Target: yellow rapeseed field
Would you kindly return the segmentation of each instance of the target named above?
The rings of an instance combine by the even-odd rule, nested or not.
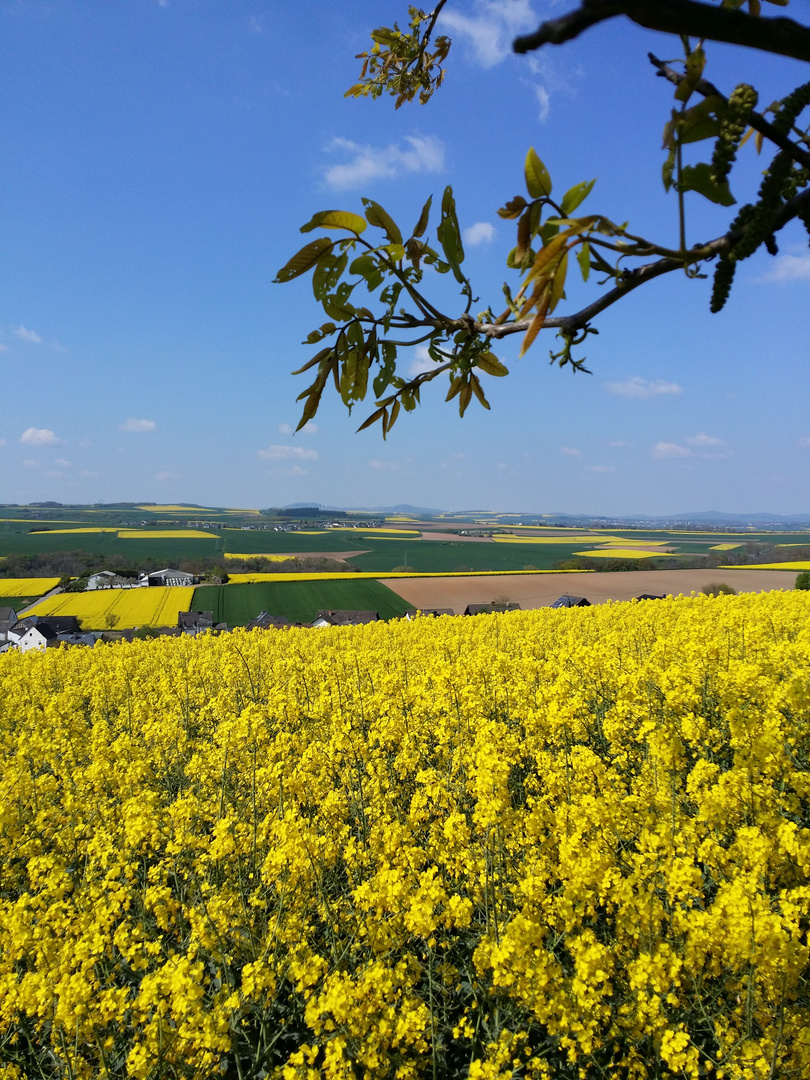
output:
[[[581,1080],[803,1080],[810,1069],[810,593],[772,593],[375,624],[331,631],[258,631],[0,656],[0,1076],[83,1080],[236,1077],[275,1080],[434,1078]]]
[[[130,589],[113,589],[79,593],[61,593],[41,601],[31,609],[31,614],[44,615],[71,615],[76,617],[84,629],[104,629],[106,616],[111,613],[117,616],[116,629],[127,629],[144,626],[176,626],[179,612],[189,611],[195,589],[191,587],[142,587]]]
[[[345,580],[358,579],[433,578],[504,576],[513,575],[527,576],[535,574],[576,572],[585,573],[596,571],[524,570],[509,571],[499,570],[487,571],[425,572],[409,571],[387,572],[281,572],[277,573],[265,572],[228,573],[229,584],[251,583],[267,581],[277,581]]]
[[[240,560],[254,558],[264,558],[276,562],[281,562],[302,556],[291,554],[263,553],[239,553],[225,552],[223,556],[226,559],[235,559]]]
[[[50,578],[0,578],[0,596],[11,598],[16,597],[31,597],[40,596],[59,585],[60,577],[52,577]]]
[[[765,569],[794,570],[800,571],[805,570],[810,570],[810,561],[804,560],[802,561],[791,561],[744,565],[733,568],[746,569],[756,569],[760,570]]]

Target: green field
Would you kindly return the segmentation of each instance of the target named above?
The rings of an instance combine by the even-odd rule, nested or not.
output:
[[[0,596],[0,608],[7,607],[12,607],[16,612],[29,606],[37,601],[40,597],[21,597],[17,596],[11,597],[6,597]],[[2,582],[0,579],[0,589],[2,586]]]
[[[126,559],[138,560],[148,558],[170,565],[181,558],[216,557],[222,553],[221,540],[215,536],[209,537],[134,539],[119,539],[115,532],[101,533],[91,533],[29,532],[15,533],[4,531],[0,533],[0,557],[11,554],[30,555],[82,551],[105,556],[121,555]]]
[[[226,529],[219,532],[226,552],[240,554],[280,553],[284,552],[307,553],[323,551],[350,551],[368,547],[370,543],[359,530],[348,529],[330,530],[313,534],[298,531],[280,532],[273,530],[256,530]]]
[[[222,586],[206,586],[195,589],[191,610],[214,611],[214,622],[225,622],[230,626],[244,625],[262,611],[283,616],[293,622],[311,622],[319,609],[376,610],[381,619],[398,618],[414,608],[384,585],[372,579],[356,580],[281,582],[268,582]]]

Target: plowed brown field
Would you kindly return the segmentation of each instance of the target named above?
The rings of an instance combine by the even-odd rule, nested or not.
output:
[[[772,571],[748,569],[691,569],[670,571],[635,571],[615,573],[572,573],[412,579],[384,579],[383,583],[417,608],[448,607],[461,614],[468,604],[489,602],[507,597],[525,610],[550,606],[562,594],[585,596],[592,604],[611,600],[626,601],[641,594],[688,595],[713,582],[725,582],[739,592],[758,592],[776,589],[793,589],[796,578],[796,571]]]

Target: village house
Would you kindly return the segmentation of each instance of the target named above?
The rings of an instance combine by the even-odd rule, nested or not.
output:
[[[476,615],[484,613],[501,613],[521,610],[519,603],[510,601],[499,602],[494,602],[467,605],[464,612],[465,615]]]
[[[378,612],[366,610],[320,609],[311,625],[314,629],[331,626],[351,626],[368,624],[379,620]]]
[[[591,606],[589,601],[584,597],[569,595],[565,594],[557,599],[550,607],[557,609]]]

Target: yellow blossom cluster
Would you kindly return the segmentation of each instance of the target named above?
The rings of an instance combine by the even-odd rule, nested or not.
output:
[[[376,1080],[417,1077],[561,1080],[777,1080],[810,1076],[810,594],[773,592],[368,625],[319,634],[298,629],[187,637],[0,656],[0,1077],[265,1078],[269,1080]]]

